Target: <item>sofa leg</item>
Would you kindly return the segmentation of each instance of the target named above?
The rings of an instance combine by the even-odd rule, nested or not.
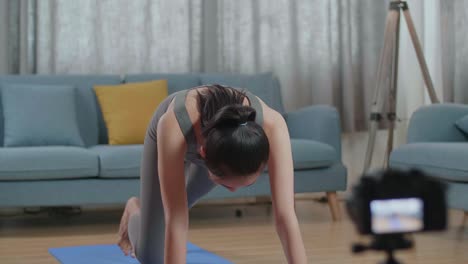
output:
[[[337,194],[336,192],[326,192],[327,196],[328,202],[332,216],[333,221],[340,221],[341,219],[341,214],[340,207],[338,199]]]
[[[464,229],[468,221],[468,211],[466,211],[465,210],[464,215],[461,225],[461,228]]]
[[[465,211],[464,214],[463,218],[459,227],[458,228],[457,237],[459,241],[463,240],[464,233],[466,224],[468,221],[468,211]]]

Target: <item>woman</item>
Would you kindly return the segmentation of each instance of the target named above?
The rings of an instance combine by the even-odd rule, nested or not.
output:
[[[294,207],[293,164],[287,125],[281,115],[266,105],[259,99],[248,91],[242,92],[233,88],[219,85],[198,87],[172,94],[161,103],[150,124],[145,139],[141,170],[141,194],[140,199],[133,197],[128,200],[121,222],[119,233],[119,245],[126,255],[133,254],[141,263],[163,264],[186,263],[186,244],[188,236],[188,209],[192,207],[196,201],[217,185],[223,186],[230,191],[253,184],[267,165],[268,166],[276,228],[287,259],[289,263],[307,263],[306,256]]]

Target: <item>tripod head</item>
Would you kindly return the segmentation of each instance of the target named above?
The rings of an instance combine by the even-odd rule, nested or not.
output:
[[[354,244],[352,248],[353,253],[357,254],[368,250],[383,251],[387,252],[387,259],[380,264],[402,264],[397,260],[395,259],[394,254],[394,250],[399,250],[409,249],[413,247],[413,241],[407,238],[402,234],[389,234],[387,235],[378,235],[374,237],[371,243],[367,245],[358,243]]]
[[[408,5],[406,1],[399,0],[395,0],[390,2],[390,9],[393,10],[398,10],[403,9],[401,10],[406,10],[408,9]]]

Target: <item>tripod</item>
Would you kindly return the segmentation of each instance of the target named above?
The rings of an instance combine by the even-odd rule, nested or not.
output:
[[[384,162],[384,168],[388,166],[388,160],[393,147],[393,140],[396,116],[396,102],[397,90],[398,68],[400,15],[402,10],[405,17],[411,38],[428,92],[430,98],[432,103],[439,103],[433,85],[416,31],[406,1],[396,0],[390,1],[389,12],[386,19],[386,27],[384,37],[384,46],[379,61],[375,94],[372,102],[370,120],[370,131],[364,166],[364,172],[368,171],[371,164],[378,126],[383,117],[382,113],[385,105],[384,96],[388,99],[388,107],[387,120],[389,121],[388,132],[387,145]]]
[[[397,250],[411,249],[413,246],[413,241],[405,237],[404,234],[388,234],[386,235],[375,235],[372,241],[369,245],[359,244],[354,244],[352,248],[353,253],[360,253],[367,250],[385,251],[387,256],[386,260],[379,264],[402,264],[394,257],[394,252]]]

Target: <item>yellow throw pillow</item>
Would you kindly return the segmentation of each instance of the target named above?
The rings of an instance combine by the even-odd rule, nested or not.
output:
[[[103,116],[108,131],[109,145],[139,144],[143,144],[148,125],[155,111],[159,105],[168,95],[167,80],[157,80],[157,81],[130,83],[118,85],[102,85],[94,86],[94,88]]]

